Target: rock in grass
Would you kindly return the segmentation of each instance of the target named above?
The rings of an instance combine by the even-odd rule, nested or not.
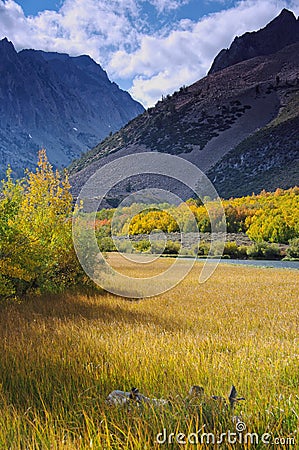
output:
[[[130,392],[123,391],[119,390],[115,390],[110,393],[106,399],[106,403],[110,405],[118,405],[122,406],[124,405],[131,404],[134,402],[138,404],[150,404],[156,406],[166,405],[170,402],[164,399],[159,399],[147,397],[139,392],[138,389],[133,387]]]

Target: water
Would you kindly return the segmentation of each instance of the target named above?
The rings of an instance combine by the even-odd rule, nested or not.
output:
[[[228,259],[222,259],[220,263],[223,264],[229,264],[242,265],[260,267],[278,268],[299,269],[299,261],[289,261],[257,260],[248,260]],[[214,262],[217,260],[211,259],[209,259],[209,261]],[[203,259],[199,259],[200,262]]]

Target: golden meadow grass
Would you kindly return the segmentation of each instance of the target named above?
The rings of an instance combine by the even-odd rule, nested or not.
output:
[[[249,431],[260,433],[271,432],[278,437],[296,437],[299,411],[299,345],[298,272],[294,270],[262,269],[251,267],[220,265],[214,275],[203,285],[197,283],[200,264],[198,262],[186,279],[172,290],[158,297],[139,301],[131,301],[105,293],[95,295],[71,294],[66,296],[36,297],[20,303],[1,304],[0,414],[0,449],[130,449],[134,450],[164,448],[155,443],[156,434],[166,428],[168,432],[193,433],[206,424],[205,429],[217,433],[235,429],[230,413],[207,397],[213,394],[226,396],[232,383],[246,400],[237,406],[235,413],[241,415]],[[104,401],[109,392],[115,389],[129,390],[133,385],[146,395],[172,399],[172,405],[161,408],[147,407],[117,408],[106,405]],[[203,385],[207,396],[204,404],[190,405],[183,401],[191,384]],[[138,269],[131,267],[131,273],[140,276],[147,270],[145,265]],[[223,448],[265,448],[246,445],[238,446],[226,443]],[[159,263],[162,269],[168,262],[162,259]],[[217,445],[207,447],[198,445],[197,448],[217,448]],[[196,448],[188,443],[181,448]],[[179,448],[177,443],[166,448]]]

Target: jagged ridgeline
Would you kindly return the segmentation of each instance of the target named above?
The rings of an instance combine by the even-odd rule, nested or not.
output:
[[[130,120],[145,110],[141,105],[132,99],[129,94],[108,79],[106,72],[87,55],[72,57],[66,54],[53,53],[34,50],[24,50],[17,52],[11,42],[4,38],[0,44],[0,176],[4,175],[8,163],[11,165],[16,175],[22,175],[25,167],[33,169],[37,161],[37,153],[39,149],[45,147],[51,163],[60,168],[66,166],[83,152],[91,148],[106,136],[119,129]]]
[[[207,174],[214,183],[220,195],[227,197],[250,194],[254,191],[259,192],[263,189],[274,190],[278,187],[288,188],[299,183],[298,176],[299,145],[297,135],[299,115],[298,106],[299,78],[299,22],[292,12],[283,9],[280,15],[261,30],[236,38],[230,49],[222,51],[216,58],[208,75],[190,86],[183,86],[179,91],[160,100],[156,105],[134,119],[113,135],[107,138],[71,165],[71,179],[75,196],[79,192],[81,187],[95,170],[118,157],[142,151],[158,151],[181,156],[194,163]],[[130,190],[145,188],[148,184],[145,177],[136,177],[130,181]],[[112,196],[120,198],[126,194],[126,183],[118,186]],[[172,189],[170,180],[161,180],[159,187]],[[188,197],[191,192],[182,192],[179,187],[177,192]],[[157,186],[156,180],[149,184]]]

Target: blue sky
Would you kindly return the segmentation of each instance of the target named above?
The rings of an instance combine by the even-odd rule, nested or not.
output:
[[[50,0],[21,0],[23,1],[19,1],[15,2],[18,3],[22,8],[26,16],[31,15],[35,15],[39,12],[46,10],[53,10],[58,11],[62,4],[62,1]]]
[[[193,20],[197,20],[204,15],[219,11],[220,11],[225,7],[231,6],[237,2],[232,1],[211,1],[209,0],[205,1],[193,0],[184,4],[182,1],[182,6],[171,11],[175,11],[174,15],[177,20],[182,19],[187,17]],[[63,0],[15,0],[22,8],[26,16],[31,15],[35,15],[42,11],[49,10],[58,11],[63,4]],[[145,1],[142,6],[143,10],[147,12],[153,21],[155,18],[155,8],[156,7]],[[169,8],[166,15],[169,17]],[[167,20],[165,17],[162,19]]]
[[[131,95],[146,106],[152,106],[161,96],[172,92],[181,86],[190,84],[205,76],[215,56],[221,49],[229,46],[235,36],[263,27],[285,7],[299,14],[299,0],[131,0],[0,0],[0,38],[7,37],[13,42],[17,50],[24,48],[32,48],[69,53],[71,55],[88,54],[106,70],[110,79],[118,83],[120,87],[129,91]]]

